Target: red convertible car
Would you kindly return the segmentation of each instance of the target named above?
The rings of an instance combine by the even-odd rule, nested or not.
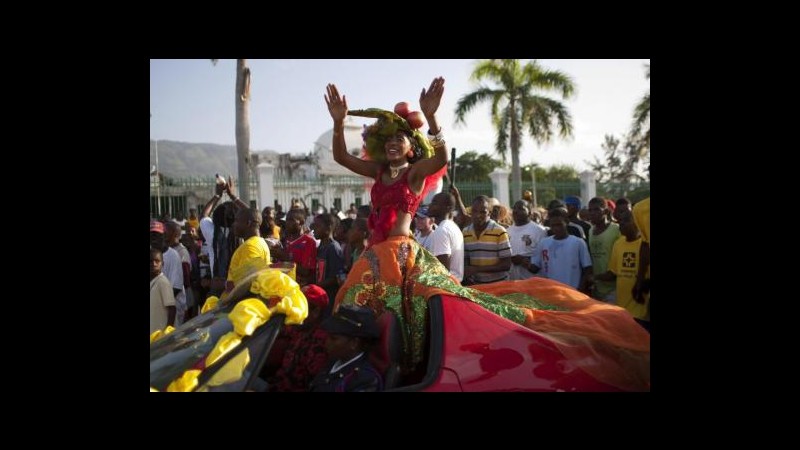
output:
[[[599,381],[577,366],[559,350],[549,338],[497,315],[472,302],[454,296],[435,296],[429,300],[426,363],[426,369],[414,376],[401,377],[398,366],[402,344],[397,319],[388,311],[378,319],[382,332],[379,344],[371,356],[372,364],[384,374],[385,391],[459,391],[470,392],[503,391],[555,392],[594,391],[619,391],[615,387]],[[202,363],[220,338],[234,328],[228,316],[236,303],[247,297],[247,286],[242,285],[236,289],[222,306],[193,319],[150,345],[150,390],[165,391],[171,383],[193,368],[201,369],[197,381],[189,391],[258,391],[264,389],[262,371],[278,335],[284,326],[283,314],[274,315],[251,335],[242,338],[241,344],[226,354],[210,367],[202,367]],[[239,366],[238,376],[220,384],[217,373],[237,361]]]

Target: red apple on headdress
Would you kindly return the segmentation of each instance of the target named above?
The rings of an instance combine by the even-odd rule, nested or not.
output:
[[[408,114],[405,118],[409,124],[412,129],[417,129],[421,128],[424,124],[424,114],[419,111],[413,111]]]
[[[394,110],[395,113],[404,118],[406,118],[408,115],[410,111],[410,106],[408,102],[400,102],[395,105]]]

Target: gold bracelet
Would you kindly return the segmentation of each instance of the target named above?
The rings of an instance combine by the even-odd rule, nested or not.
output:
[[[430,140],[431,143],[434,148],[443,147],[445,147],[445,140],[440,138],[436,138]]]

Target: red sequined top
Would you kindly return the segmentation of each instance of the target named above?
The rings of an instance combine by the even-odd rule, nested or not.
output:
[[[414,214],[418,208],[422,198],[411,191],[408,182],[408,178],[409,170],[404,171],[397,181],[390,185],[383,184],[382,179],[383,169],[381,169],[375,182],[371,190],[371,199],[374,210],[379,210],[386,206],[396,207],[404,212]]]
[[[418,195],[414,194],[410,189],[407,179],[411,169],[405,171],[393,184],[387,185],[382,182],[382,175],[385,168],[380,169],[371,191],[372,212],[369,217],[368,224],[371,234],[369,242],[369,246],[380,243],[388,238],[389,232],[393,227],[397,219],[398,211],[403,211],[414,216],[423,198],[436,187],[446,172],[448,167],[445,163],[439,170],[424,179],[422,192]]]
[[[391,185],[387,185],[382,182],[383,169],[380,169],[371,191],[372,212],[367,223],[371,231],[370,246],[385,240],[397,219],[398,210],[414,215],[422,199],[422,195],[417,195],[412,192],[408,183],[408,176],[409,170],[404,171],[400,178]]]

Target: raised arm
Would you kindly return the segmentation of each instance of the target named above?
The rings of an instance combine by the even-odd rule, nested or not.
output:
[[[346,101],[346,96],[340,96],[335,85],[328,84],[327,89],[327,93],[324,97],[330,114],[333,119],[333,131],[332,148],[334,159],[339,164],[360,175],[372,178],[376,178],[380,167],[379,163],[371,161],[366,161],[359,158],[348,153],[344,137],[344,118],[346,117],[348,109]]]
[[[205,205],[201,214],[201,218],[208,217],[216,206],[221,197],[222,193],[224,193],[226,189],[227,185],[215,184],[215,194]]]
[[[227,194],[230,199],[238,208],[247,209],[250,207],[240,199],[233,194],[233,180],[229,176],[225,190]]]
[[[453,218],[454,222],[462,229],[468,225],[470,218],[466,211],[466,209],[460,196],[460,193],[454,184],[451,184],[449,190],[450,193],[452,194],[456,201],[455,207],[455,211],[458,213],[456,217]]]
[[[446,165],[448,161],[448,154],[445,143],[440,133],[442,132],[437,120],[435,114],[439,107],[444,90],[444,77],[436,77],[431,83],[428,89],[423,88],[420,97],[420,106],[428,124],[430,135],[436,136],[431,142],[434,148],[434,157],[422,160],[413,165],[409,172],[409,183],[412,189],[417,192],[421,191],[423,182],[426,177],[436,172]]]

